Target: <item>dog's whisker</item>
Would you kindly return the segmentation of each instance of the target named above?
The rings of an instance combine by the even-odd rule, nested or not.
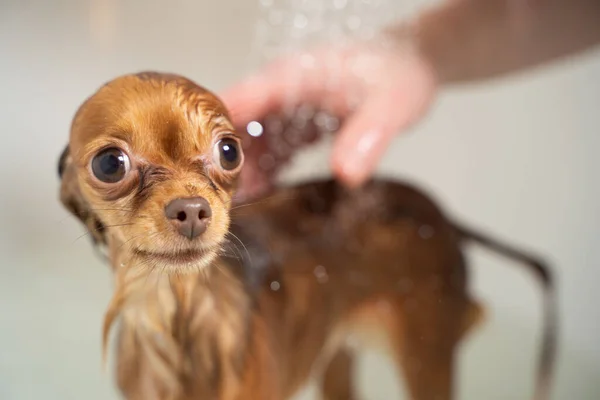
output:
[[[230,211],[238,210],[236,209],[247,207],[254,205],[262,204],[267,203],[272,200],[275,199],[287,200],[291,200],[295,199],[298,195],[291,194],[287,195],[276,194],[264,197],[257,201],[241,204],[231,207]],[[232,200],[228,202],[229,207],[233,203],[234,197]]]
[[[89,229],[81,235],[75,239],[72,243],[73,244],[75,243],[82,238],[94,232],[99,232],[110,228],[128,226],[134,225],[134,223],[126,223],[122,224],[104,225],[98,228],[90,229]]]
[[[227,257],[232,257],[238,260],[238,261],[242,261],[243,259],[242,255],[236,245],[227,239],[225,240],[227,241],[223,243],[223,245],[220,250],[220,254]],[[227,250],[224,246],[228,244],[231,245],[233,248],[234,253],[232,254],[227,252]]]
[[[269,201],[270,199],[266,198],[268,199],[262,199],[258,201],[254,202],[247,203],[235,206],[231,208],[230,207],[230,211],[234,211],[238,209],[255,205],[262,204]]]
[[[233,252],[229,252],[228,249],[222,248],[221,252],[220,254],[227,257],[232,257],[239,261],[242,261],[243,259],[242,255],[237,247],[232,243],[228,243],[233,246]]]
[[[116,224],[108,225],[104,225],[100,228],[92,229],[95,231],[100,231],[104,229],[108,229],[110,228],[117,227],[130,226],[135,225],[135,224],[131,222],[129,223]]]
[[[87,231],[85,232],[81,235],[76,238],[71,244],[74,245],[76,242],[84,237],[85,237],[91,234],[91,231]]]
[[[252,265],[252,259],[250,254],[246,246],[245,245],[233,232],[229,231],[226,235],[230,235],[238,241],[242,246],[247,254],[250,265]]]
[[[127,240],[127,241],[122,244],[120,248],[129,242],[129,246],[127,250],[134,250],[134,252],[138,252],[141,251],[137,245],[135,249],[131,249],[134,244],[136,244],[131,241],[145,237],[147,239],[151,239],[156,236],[163,233],[159,231],[148,234],[144,233],[135,236]]]
[[[134,209],[122,208],[89,208],[86,210],[91,211],[117,211],[128,212],[132,212],[136,211]]]
[[[118,248],[119,251],[120,249],[121,251],[122,247],[131,242],[146,235],[145,233],[141,233],[143,234],[136,235],[128,239],[121,244],[120,245]],[[133,243],[130,244],[133,245]],[[130,247],[129,250],[131,249]]]
[[[118,246],[117,250],[121,250],[125,245],[136,239],[144,236],[144,234],[138,234],[140,235],[136,235],[126,240]]]

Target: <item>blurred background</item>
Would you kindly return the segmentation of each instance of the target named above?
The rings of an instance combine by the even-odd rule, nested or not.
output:
[[[57,159],[67,140],[70,122],[78,106],[103,83],[121,74],[151,69],[182,74],[215,91],[223,90],[280,49],[297,44],[302,37],[282,33],[294,8],[311,3],[288,0],[281,9],[271,0],[179,0],[175,1],[123,0],[0,0],[0,8],[0,308],[0,400],[118,399],[112,374],[101,369],[101,321],[113,287],[109,270],[94,254],[83,229],[58,203]],[[451,215],[548,258],[558,276],[561,320],[559,368],[553,399],[600,399],[600,267],[600,192],[598,182],[600,138],[600,51],[507,79],[444,92],[426,121],[396,141],[379,167],[380,174],[414,182],[434,195]],[[463,344],[459,360],[459,399],[527,399],[531,392],[541,329],[539,288],[529,274],[474,247],[468,250],[473,279],[472,291],[488,307],[488,321]],[[313,0],[313,5],[334,1],[340,18],[359,17],[358,24],[370,29],[390,17],[407,17],[426,4],[421,0]],[[360,392],[365,400],[402,398],[403,385],[385,354],[368,351],[360,356]],[[291,181],[329,174],[326,143],[301,154],[283,179]],[[315,392],[309,385],[299,397],[313,400]],[[351,9],[362,1],[364,10]]]

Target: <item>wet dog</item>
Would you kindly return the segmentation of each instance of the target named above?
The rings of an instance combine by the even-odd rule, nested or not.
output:
[[[535,398],[547,399],[554,351],[554,314],[551,277],[547,268],[534,258],[451,222],[426,194],[399,182],[373,181],[357,191],[348,191],[333,181],[319,181],[278,189],[273,195],[252,204],[231,206],[244,158],[240,135],[236,132],[222,103],[210,92],[180,76],[148,72],[120,77],[106,84],[84,102],[74,117],[69,143],[60,160],[61,203],[84,223],[95,243],[105,248],[115,276],[115,293],[105,316],[105,345],[112,327],[117,320],[117,382],[125,398],[145,400],[240,399],[280,400],[289,398],[312,377],[318,377],[325,399],[354,399],[352,348],[357,339],[369,341],[376,332],[383,333],[392,356],[404,378],[412,400],[446,400],[454,398],[454,367],[461,340],[482,318],[482,308],[468,292],[468,273],[462,246],[465,241],[475,241],[528,266],[544,284],[546,325]]]

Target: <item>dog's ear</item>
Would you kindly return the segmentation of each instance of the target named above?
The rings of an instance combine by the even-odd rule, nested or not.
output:
[[[105,245],[106,241],[104,225],[92,211],[81,193],[77,177],[77,172],[68,146],[66,146],[59,159],[58,170],[59,176],[61,180],[60,195],[60,201],[69,211],[83,223],[88,230],[95,246]]]
[[[70,154],[68,145],[66,145],[64,150],[63,150],[59,159],[58,170],[59,178],[62,179],[65,170],[67,166],[67,162],[70,162]]]

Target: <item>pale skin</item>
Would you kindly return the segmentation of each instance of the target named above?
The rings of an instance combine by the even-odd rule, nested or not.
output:
[[[328,45],[278,59],[223,93],[222,98],[230,110],[235,124],[243,130],[250,121],[264,121],[267,116],[280,113],[290,105],[290,93],[294,94],[292,107],[307,104],[337,116],[340,122],[331,155],[331,165],[334,175],[348,187],[358,187],[370,178],[393,138],[404,132],[424,117],[440,90],[451,85],[481,82],[526,70],[592,49],[600,43],[600,0],[446,0],[426,10],[410,23],[391,27],[369,42],[356,42],[345,46]],[[260,157],[271,152],[265,137],[269,132],[252,140],[246,154],[246,166],[242,173],[240,193],[245,197],[253,197],[264,193],[270,189],[281,167],[289,160],[292,153],[309,143],[296,143],[289,155],[277,158],[274,166],[266,169],[259,166]]]

